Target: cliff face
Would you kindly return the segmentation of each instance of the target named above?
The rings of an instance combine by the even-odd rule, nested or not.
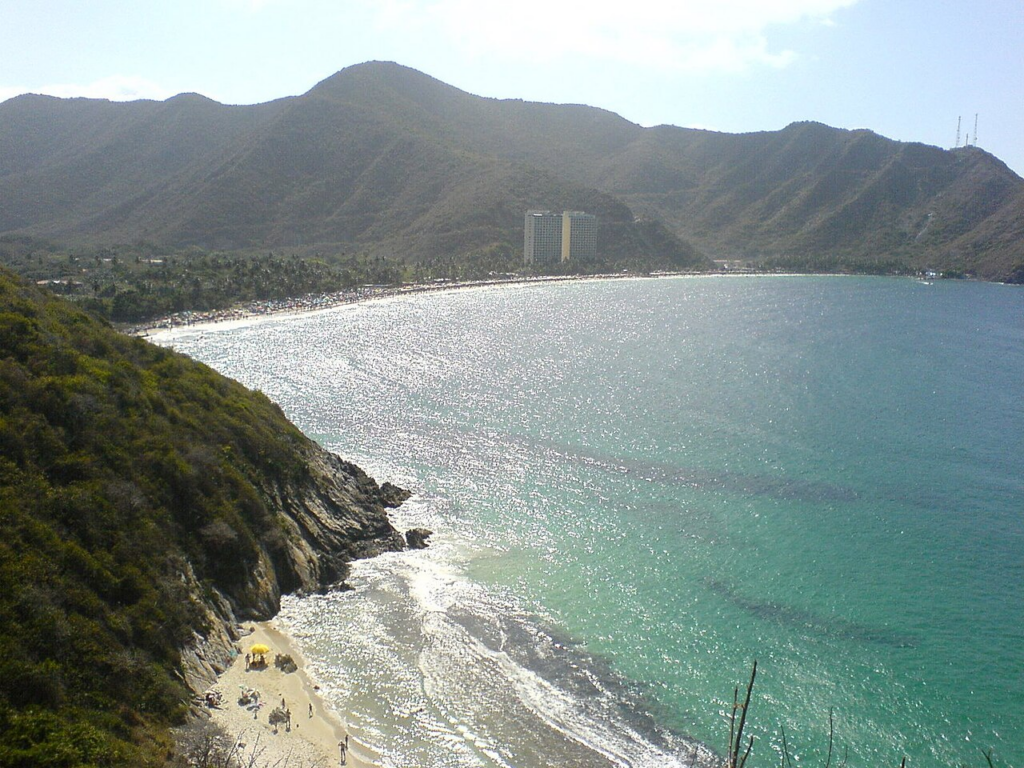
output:
[[[168,726],[180,720],[191,691],[204,691],[228,662],[239,620],[266,618],[277,612],[282,594],[321,591],[344,580],[351,559],[404,548],[405,541],[389,522],[386,508],[400,504],[409,494],[388,484],[380,486],[360,469],[323,450],[294,427],[274,403],[182,355],[117,333],[102,323],[0,270],[0,584],[0,756],[17,755],[16,764],[40,764],[45,755],[82,750],[63,765],[151,765]]]
[[[357,466],[311,444],[306,453],[309,474],[302,482],[279,485],[265,489],[273,509],[277,510],[282,536],[273,538],[261,549],[260,560],[250,583],[240,596],[239,617],[268,618],[278,611],[281,594],[315,592],[339,583],[347,576],[349,561],[387,551],[399,551],[405,548],[405,539],[391,524],[386,513],[386,506],[397,506],[409,493],[386,483],[383,488]]]
[[[357,466],[311,444],[305,454],[310,473],[302,482],[288,483],[265,489],[282,535],[261,548],[250,578],[234,597],[205,593],[191,571],[186,575],[194,601],[204,609],[207,631],[194,633],[181,650],[181,672],[189,688],[197,695],[208,689],[231,662],[231,649],[238,640],[238,620],[271,618],[279,609],[282,594],[318,592],[342,584],[352,560],[407,548],[405,537],[390,524],[386,509],[399,506],[411,494],[389,483],[379,484]]]

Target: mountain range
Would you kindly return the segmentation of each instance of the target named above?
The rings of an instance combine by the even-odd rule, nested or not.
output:
[[[738,135],[669,126],[644,128],[600,108],[480,98],[396,63],[370,62],[343,69],[302,95],[251,106],[227,106],[192,93],[165,100],[122,103],[25,95],[0,103],[0,233],[30,235],[70,243],[148,243],[219,250],[263,248],[329,249],[392,256],[407,261],[461,259],[493,249],[521,256],[523,214],[530,208],[585,210],[600,216],[600,249],[608,264],[642,256],[654,265],[679,268],[708,266],[709,258],[858,263],[893,261],[920,268],[947,269],[991,279],[1024,280],[1024,181],[994,156],[975,146],[951,150],[890,140],[867,130],[843,130],[805,121],[774,131]]]

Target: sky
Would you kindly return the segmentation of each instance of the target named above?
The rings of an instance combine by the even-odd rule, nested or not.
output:
[[[644,126],[667,124],[736,133],[781,129],[793,121],[812,120],[847,129],[867,128],[893,139],[953,148],[961,119],[960,140],[987,150],[1024,176],[1024,0],[618,0],[519,0],[515,3],[463,0],[0,0],[0,101],[28,91],[64,97],[164,99],[181,92],[197,92],[226,104],[252,104],[300,94],[343,68],[369,60],[397,61],[478,96],[600,106]]]

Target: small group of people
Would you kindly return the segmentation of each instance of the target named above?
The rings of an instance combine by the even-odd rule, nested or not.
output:
[[[281,697],[280,706],[274,708],[269,714],[268,721],[273,727],[275,734],[279,733],[279,727],[283,724],[287,732],[292,731],[292,719],[291,712],[284,697]],[[253,712],[254,720],[265,705],[259,690],[240,685],[239,705]],[[245,656],[245,670],[262,669],[268,667],[267,654],[258,652],[267,646],[254,646]],[[340,765],[347,765],[349,746],[349,736],[346,732],[344,739],[338,743],[340,755]],[[279,654],[275,660],[275,666],[284,668],[286,662],[294,663],[290,657]],[[308,701],[308,717],[313,718],[315,714],[313,701]],[[207,699],[209,706],[214,706],[208,692]],[[216,703],[220,705],[220,694],[216,692]],[[313,689],[320,690],[317,684]],[[284,669],[286,672],[295,670]],[[294,727],[299,727],[297,722]]]
[[[254,712],[254,718],[263,705],[260,692],[256,689],[239,685],[240,692],[238,704]]]
[[[283,723],[286,728],[286,732],[290,732],[292,727],[290,710],[287,706],[285,699],[282,696],[280,707],[274,709],[270,714],[268,719],[270,724],[274,726],[274,733],[277,734],[279,725]]]
[[[265,654],[254,654],[246,653],[245,658],[245,667],[246,671],[253,669],[265,669],[268,665],[268,664]]]

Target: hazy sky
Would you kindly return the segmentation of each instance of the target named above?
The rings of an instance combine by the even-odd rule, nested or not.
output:
[[[733,132],[776,130],[796,120],[815,120],[842,128],[868,128],[893,139],[953,147],[959,115],[963,117],[961,143],[974,137],[975,113],[979,114],[977,143],[1024,176],[1024,0],[618,0],[520,0],[514,3],[473,0],[0,0],[0,100],[25,92],[121,99],[166,97],[191,90],[225,103],[254,103],[302,93],[340,69],[367,60],[395,60],[477,95],[599,106],[645,126],[663,123]]]

